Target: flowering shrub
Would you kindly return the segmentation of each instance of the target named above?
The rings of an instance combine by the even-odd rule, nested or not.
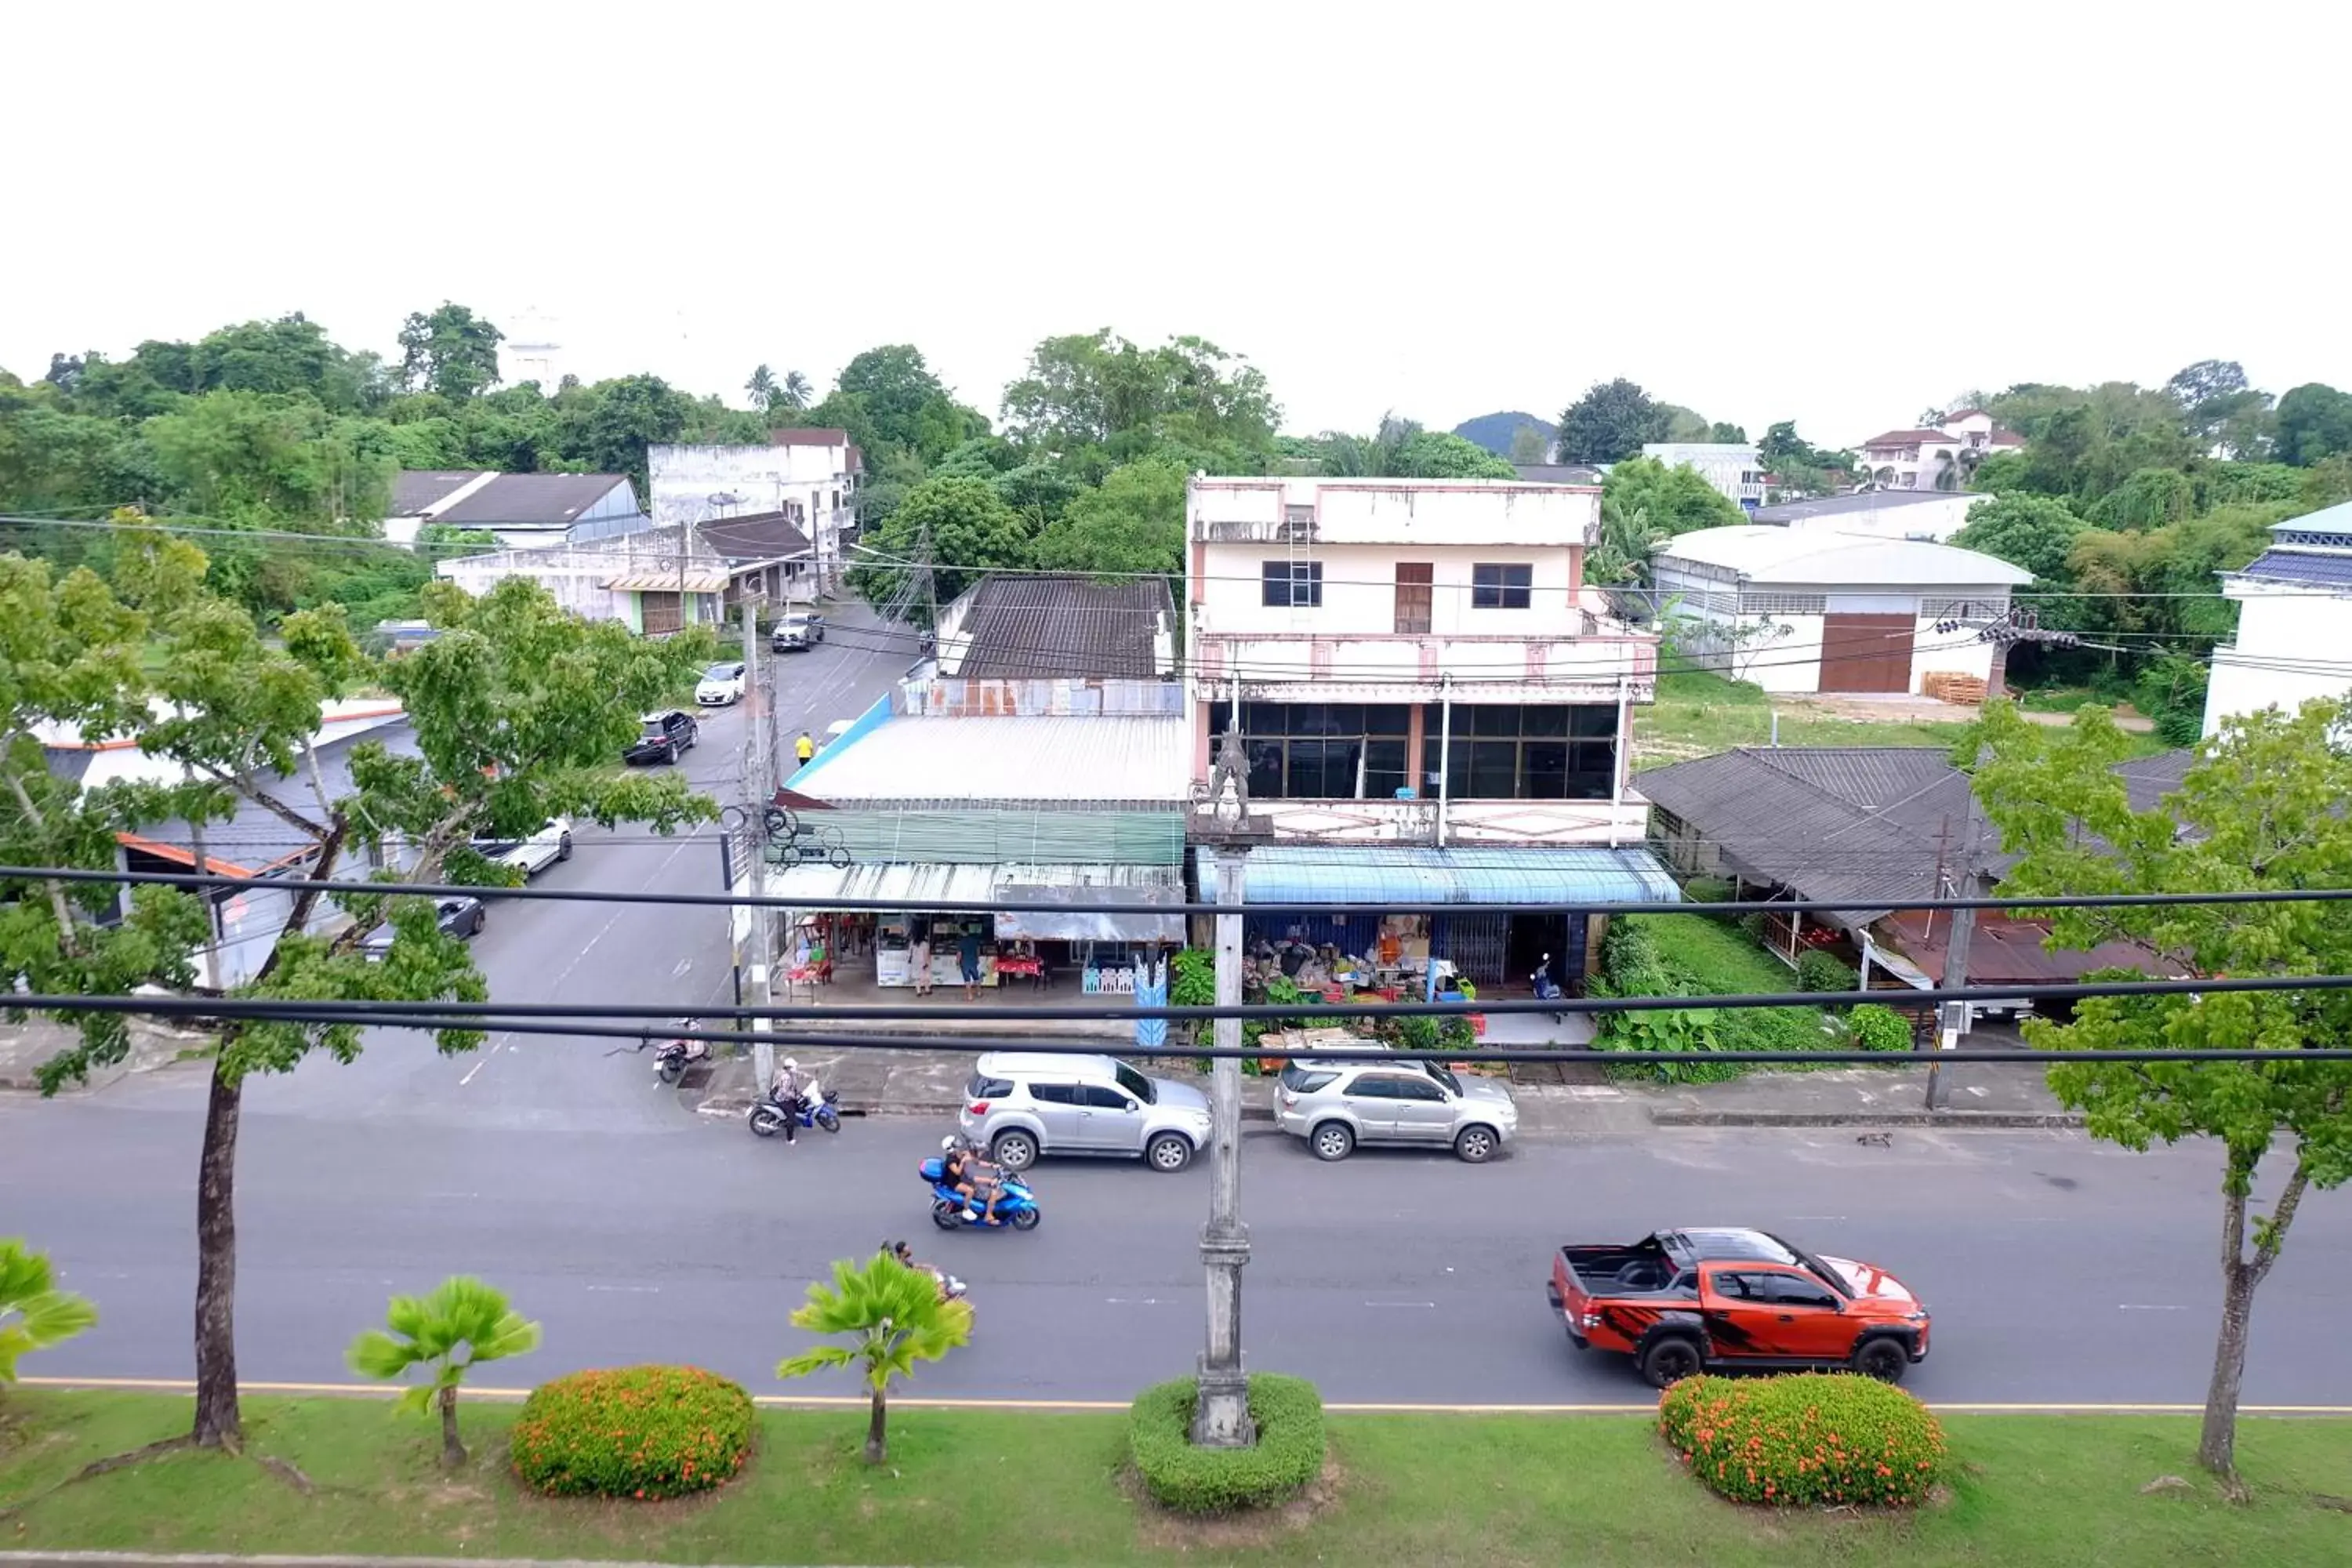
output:
[[[751,1399],[739,1384],[696,1368],[650,1365],[577,1373],[538,1386],[528,1398],[511,1434],[511,1457],[517,1475],[526,1484],[548,1495],[614,1497],[636,1500],[672,1498],[714,1488],[736,1476],[750,1453],[754,1420]]]
[[[1698,1479],[1724,1497],[1741,1502],[1807,1506],[1840,1503],[1916,1505],[1939,1479],[1946,1442],[1938,1423],[1921,1403],[1895,1387],[1857,1375],[1831,1373],[1735,1380],[1714,1376],[1691,1377],[1673,1385],[1660,1398],[1660,1431]]]

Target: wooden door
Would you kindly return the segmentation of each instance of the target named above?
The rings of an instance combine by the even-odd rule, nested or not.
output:
[[[644,635],[652,636],[673,634],[681,628],[681,595],[674,591],[647,591],[640,594],[641,628]]]
[[[1399,563],[1395,569],[1395,633],[1427,635],[1432,630],[1433,564],[1426,563]]]
[[[1902,693],[1909,691],[1916,618],[1903,614],[1831,614],[1824,616],[1821,674],[1817,689],[1822,692]]]

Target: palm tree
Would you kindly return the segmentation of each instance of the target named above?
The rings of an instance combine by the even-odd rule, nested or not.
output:
[[[464,1465],[467,1456],[459,1439],[456,1415],[457,1389],[468,1370],[484,1363],[526,1353],[540,1344],[541,1328],[511,1310],[503,1294],[475,1278],[452,1277],[425,1298],[393,1297],[387,1313],[388,1332],[372,1329],[356,1337],[346,1355],[349,1365],[361,1374],[386,1381],[399,1380],[414,1366],[429,1365],[436,1369],[431,1382],[407,1388],[395,1407],[425,1415],[437,1402],[443,1436],[443,1465],[452,1468]]]
[[[763,363],[757,366],[745,384],[745,389],[757,407],[765,412],[773,407],[780,394],[780,387],[770,366]]]
[[[781,385],[777,399],[783,406],[795,410],[804,410],[813,400],[813,384],[803,374],[795,369],[787,373]]]
[[[1588,558],[1586,578],[1597,584],[1647,585],[1650,557],[1654,549],[1671,536],[1652,523],[1646,506],[1629,506],[1615,498],[1603,498],[1599,537]]]
[[[938,1280],[884,1254],[861,1266],[839,1260],[833,1267],[833,1284],[812,1283],[806,1303],[791,1316],[793,1325],[814,1333],[850,1335],[850,1344],[821,1346],[779,1363],[776,1375],[789,1380],[832,1368],[857,1368],[868,1385],[872,1406],[864,1456],[873,1465],[887,1460],[887,1395],[893,1379],[911,1375],[916,1361],[937,1361],[969,1341],[972,1318],[967,1302],[942,1300]]]
[[[84,1297],[53,1289],[49,1261],[16,1238],[0,1238],[0,1384],[16,1382],[16,1363],[20,1356],[58,1344],[84,1331],[97,1321],[96,1310]]]

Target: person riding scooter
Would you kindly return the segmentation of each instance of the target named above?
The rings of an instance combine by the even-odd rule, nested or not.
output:
[[[807,1081],[801,1074],[795,1058],[787,1058],[780,1061],[771,1087],[771,1098],[783,1113],[783,1131],[787,1144],[792,1144],[800,1120]]]
[[[965,1199],[964,1218],[983,1220],[988,1225],[996,1225],[995,1207],[1002,1190],[1002,1172],[957,1138],[951,1136],[943,1141],[944,1152],[942,1176],[944,1184]],[[984,1197],[985,1215],[976,1214],[971,1205],[973,1199]]]
[[[928,1275],[937,1283],[941,1301],[954,1300],[962,1293],[960,1282],[953,1281],[940,1268],[918,1261],[913,1258],[909,1245],[906,1240],[885,1241],[881,1249],[882,1255],[892,1258],[908,1269]]]

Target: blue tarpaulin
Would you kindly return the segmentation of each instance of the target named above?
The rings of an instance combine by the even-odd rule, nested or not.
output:
[[[1593,902],[1679,902],[1681,893],[1670,874],[1646,848],[1592,847],[1481,847],[1442,849],[1404,846],[1282,846],[1253,849],[1246,861],[1245,903],[1381,904],[1401,910],[1440,909],[1447,905],[1488,903],[1554,908]],[[1201,899],[1214,901],[1217,881],[1214,856],[1203,852],[1198,861]]]

